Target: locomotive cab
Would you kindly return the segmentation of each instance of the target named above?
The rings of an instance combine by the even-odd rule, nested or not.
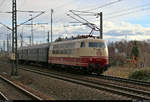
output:
[[[109,63],[108,60],[108,50],[105,40],[99,39],[87,39],[89,40],[82,41],[80,47],[80,57],[85,60],[82,62],[85,63],[84,61],[86,61],[87,65],[86,65],[88,69],[89,72],[96,72],[101,73],[107,70],[110,65],[107,63]]]

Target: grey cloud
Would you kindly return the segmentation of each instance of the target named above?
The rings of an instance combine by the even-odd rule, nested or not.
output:
[[[104,35],[108,35],[113,37],[114,36],[125,36],[127,34],[129,36],[131,36],[136,35],[134,36],[138,35],[142,35],[144,33],[142,32],[135,32],[136,34],[133,33],[133,31],[125,30],[127,31],[123,30],[123,31],[112,30],[104,33],[106,34]]]

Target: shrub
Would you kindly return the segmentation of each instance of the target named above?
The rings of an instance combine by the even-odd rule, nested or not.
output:
[[[133,72],[129,74],[129,79],[133,79],[146,81],[150,80],[150,67],[149,69],[147,68],[143,68],[145,69],[140,69]]]

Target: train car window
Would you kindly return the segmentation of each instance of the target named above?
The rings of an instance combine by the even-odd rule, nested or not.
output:
[[[89,42],[89,47],[90,47],[103,48],[105,48],[105,43],[101,42]]]
[[[53,50],[56,52],[53,54],[58,54],[59,53],[58,50]]]
[[[59,54],[62,54],[64,52],[61,50],[60,49]]]
[[[64,50],[64,54],[67,54],[67,50]]]
[[[81,46],[81,48],[85,47],[85,42],[81,42],[80,48]]]
[[[64,49],[67,47],[65,43],[64,45]]]
[[[74,50],[73,51],[72,49],[71,54],[74,54]]]
[[[67,50],[69,48],[69,44],[67,44]]]
[[[55,54],[55,50],[53,50],[52,53]]]
[[[68,53],[69,54],[71,54],[71,50],[69,48]]]
[[[56,54],[56,50],[53,50],[53,54]]]
[[[63,54],[63,50],[61,50],[61,54]]]
[[[56,50],[56,54],[60,54],[60,50]]]
[[[63,48],[64,50],[65,46],[63,43],[61,48]]]
[[[65,54],[65,50],[63,50],[63,54]]]
[[[57,50],[53,50],[53,54],[58,54]]]

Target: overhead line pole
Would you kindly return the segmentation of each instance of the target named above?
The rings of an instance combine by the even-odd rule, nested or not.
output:
[[[20,34],[21,42],[21,47],[23,47],[23,34]]]
[[[3,52],[5,52],[5,40],[3,40]]]
[[[32,43],[32,40],[33,40],[33,42],[34,42],[34,36],[33,36],[33,39],[32,39],[32,34],[33,34],[33,25],[42,25],[43,24],[43,25],[48,25],[48,23],[36,23],[36,24],[33,24],[33,22],[31,24],[23,24],[23,25],[31,25],[31,43]],[[48,31],[48,36],[49,36],[49,31]],[[47,39],[47,41],[50,42],[48,41],[49,39]],[[23,31],[22,31],[22,34],[23,34]],[[49,38],[49,37],[48,37]],[[34,43],[33,44],[34,44]],[[31,44],[32,45],[32,44]]]
[[[17,45],[17,6],[16,8],[17,4],[16,6],[16,0],[12,0],[12,70],[11,75],[14,76],[18,75],[18,71],[17,68],[18,64],[18,60]]]
[[[7,34],[7,54],[9,54],[9,34]]]
[[[53,28],[52,30],[53,18],[53,16],[52,18],[54,10],[52,8],[51,11],[51,44],[53,39],[52,38],[53,30],[52,32]],[[48,36],[49,36],[49,35],[48,34]]]
[[[32,46],[34,44],[34,40],[33,31],[33,23],[32,14],[30,15],[32,20],[31,21],[31,34],[32,42]]]
[[[48,36],[47,40],[47,43],[49,43],[49,30],[48,33],[47,38]]]
[[[22,32],[20,36],[21,38],[21,47],[23,47],[23,42],[24,38],[23,37],[23,33],[24,27],[22,25]]]
[[[104,13],[100,12],[100,38],[103,39],[103,14]]]

